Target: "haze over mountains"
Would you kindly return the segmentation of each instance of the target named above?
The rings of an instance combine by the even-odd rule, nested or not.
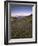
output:
[[[21,16],[23,15],[19,16],[15,17],[17,16],[13,17],[13,15],[11,18],[12,22],[14,18],[15,21],[15,19],[19,20],[24,18],[27,19],[27,18],[32,16],[32,14],[31,14],[27,16]]]
[[[28,15],[22,16],[23,15],[19,16],[15,18],[20,19],[31,16],[33,14]]]
[[[24,16],[30,16],[32,14],[30,13],[23,13],[19,14],[21,13],[17,14],[19,13],[15,14],[13,14],[12,12],[11,17],[15,17]]]

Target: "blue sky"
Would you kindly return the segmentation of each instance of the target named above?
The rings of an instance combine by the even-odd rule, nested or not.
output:
[[[22,16],[20,15],[25,16],[27,16],[31,14],[32,14],[32,6],[28,5],[30,6],[26,5],[12,5],[12,3],[10,7],[11,11],[11,16]]]

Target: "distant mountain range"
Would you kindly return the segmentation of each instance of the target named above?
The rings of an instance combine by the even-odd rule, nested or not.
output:
[[[31,15],[25,16],[19,16],[15,18],[20,19],[21,19],[32,16],[32,13]]]
[[[32,16],[32,14],[28,16],[21,16],[15,17],[11,17],[11,21],[15,20],[26,19]]]

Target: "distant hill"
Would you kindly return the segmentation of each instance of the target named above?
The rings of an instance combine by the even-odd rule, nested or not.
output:
[[[21,16],[15,17],[11,17],[11,21],[23,19],[26,19],[32,16],[32,14],[28,16]]]

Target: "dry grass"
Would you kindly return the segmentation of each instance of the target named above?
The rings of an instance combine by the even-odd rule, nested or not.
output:
[[[16,18],[12,17],[10,18],[14,21],[11,21],[11,38],[31,38],[32,36],[32,15],[29,15],[31,16],[25,17],[19,20],[15,17]]]

